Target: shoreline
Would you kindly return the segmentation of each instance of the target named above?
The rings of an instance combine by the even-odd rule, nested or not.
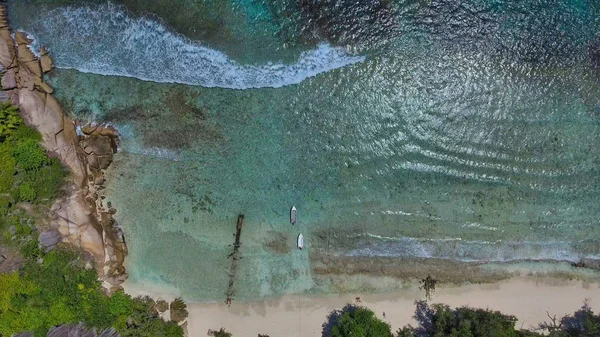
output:
[[[356,297],[360,297],[362,305],[372,309],[378,317],[390,323],[393,331],[415,322],[412,317],[415,309],[414,301],[424,299],[424,293],[415,286],[409,289],[383,293],[352,293],[329,295],[286,295],[254,301],[234,301],[229,308],[223,301],[215,303],[201,303],[187,302],[189,314],[187,321],[188,336],[204,336],[209,329],[217,330],[222,327],[236,337],[263,334],[274,336],[321,336],[321,327],[329,313],[335,309],[341,309],[346,303],[356,303]],[[586,299],[590,299],[592,308],[600,305],[600,282],[591,282],[571,280],[564,280],[548,277],[520,277],[489,284],[475,284],[460,286],[438,286],[430,302],[446,304],[453,307],[464,306],[493,309],[518,318],[517,327],[530,329],[542,322],[548,320],[547,312],[552,316],[561,317],[566,314],[571,314],[580,308]],[[179,294],[175,288],[164,289],[156,286],[150,287],[146,284],[136,284],[128,281],[123,285],[126,292],[132,295],[145,295],[170,300]],[[385,311],[386,319],[382,318]]]
[[[0,69],[3,73],[1,83],[2,101],[10,102],[19,108],[19,114],[27,125],[40,133],[42,146],[53,156],[59,159],[69,173],[64,186],[64,194],[57,197],[50,207],[47,221],[41,229],[61,238],[62,242],[85,253],[89,259],[94,261],[100,280],[108,293],[121,288],[120,284],[128,277],[123,265],[128,251],[122,232],[113,218],[117,210],[109,203],[104,203],[103,191],[105,183],[104,171],[111,165],[117,146],[119,136],[116,130],[110,127],[93,123],[82,123],[72,119],[64,113],[62,106],[54,96],[54,90],[45,80],[45,74],[53,72],[54,64],[47,48],[41,47],[37,55],[32,52],[31,41],[23,31],[13,31],[9,24],[6,6],[0,0]]]

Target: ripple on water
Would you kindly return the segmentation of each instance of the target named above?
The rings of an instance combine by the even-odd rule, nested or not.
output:
[[[366,60],[276,89],[229,90],[154,83],[59,70],[53,82],[62,101],[67,102],[75,114],[91,111],[92,115],[116,120],[125,129],[122,148],[108,182],[109,199],[120,209],[116,215],[131,242],[130,267],[132,278],[161,280],[182,288],[184,294],[197,299],[221,298],[230,261],[227,260],[237,213],[246,214],[239,288],[240,297],[260,297],[315,288],[311,273],[311,252],[356,256],[431,257],[466,261],[573,260],[600,255],[600,203],[600,88],[597,73],[589,66],[587,38],[600,35],[588,21],[591,9],[562,2],[548,1],[469,4],[434,0],[428,8],[424,3],[391,10],[407,15],[395,17],[392,32],[380,31],[372,44],[362,45]],[[208,81],[229,81],[243,70],[281,80],[283,75],[266,68],[234,65],[235,71],[217,79],[210,67],[174,80],[185,82],[187,76],[208,76]],[[60,35],[47,35],[42,42],[56,52],[66,47]],[[308,246],[303,252],[281,248],[293,244],[298,232],[303,232]],[[178,36],[174,43],[196,56],[200,47]],[[289,226],[288,214],[291,204],[299,207],[299,226]],[[175,135],[184,136],[186,142],[168,142],[167,146],[148,146]],[[335,52],[318,59],[321,65],[341,56],[345,61],[350,56]],[[108,66],[126,71],[140,71],[110,59]],[[130,24],[134,31],[145,19],[127,19],[114,25]],[[51,23],[67,11],[62,9],[48,17]],[[290,65],[312,68],[313,61]],[[373,36],[361,31],[357,39]],[[37,35],[44,30],[25,29]],[[164,159],[177,153],[177,160]],[[98,13],[102,17],[116,14]]]

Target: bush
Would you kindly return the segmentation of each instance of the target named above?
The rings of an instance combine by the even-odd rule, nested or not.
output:
[[[37,170],[28,172],[26,174],[25,181],[35,190],[38,200],[53,199],[57,196],[57,194],[64,182],[64,178],[67,172],[66,171],[58,159],[54,158],[50,158],[48,161],[48,165],[44,166]]]
[[[220,330],[209,330],[208,334],[209,336],[218,337],[232,337],[232,334],[228,332],[223,328],[220,328]]]
[[[375,316],[374,312],[366,308],[358,306],[348,305],[340,311],[334,311],[329,315],[328,320],[324,325],[324,336],[339,337],[392,337],[391,329],[390,325],[382,321]]]
[[[53,199],[63,183],[66,172],[57,158],[48,158],[46,152],[39,143],[41,137],[39,133],[23,124],[19,124],[11,130],[9,136],[0,139],[0,194],[9,194],[14,201],[21,200],[32,201],[37,198],[38,200]]]
[[[16,161],[19,168],[27,171],[31,170],[35,170],[40,168],[44,165],[48,163],[48,158],[45,151],[39,144],[36,140],[30,139],[26,139],[21,142],[17,143],[17,145],[14,149],[12,154]]]
[[[31,187],[29,183],[24,183],[19,186],[19,200],[24,201],[34,201],[37,195],[35,190]]]
[[[26,139],[31,139],[37,142],[41,142],[42,138],[40,134],[35,129],[31,128],[24,124],[20,124],[11,134],[9,138],[18,142],[18,141],[22,141]]]
[[[95,269],[85,269],[78,255],[74,252],[59,249],[46,253],[40,250],[37,240],[30,240],[22,245],[22,251],[27,260],[22,270],[21,276],[10,279],[11,287],[4,286],[0,277],[0,331],[8,336],[21,331],[34,331],[36,336],[44,336],[50,327],[63,324],[84,322],[88,327],[102,330],[109,327],[115,327],[121,336],[151,337],[183,337],[183,330],[176,323],[163,321],[152,309],[154,302],[148,299],[134,299],[122,292],[118,292],[109,297],[104,294],[97,278]],[[37,262],[41,258],[43,263]]]
[[[0,195],[0,218],[2,218],[8,215],[12,204],[8,197]]]
[[[134,298],[132,302],[134,310],[132,315],[129,318],[129,322],[125,324],[123,328],[116,326],[119,332],[121,337],[178,337],[183,336],[183,330],[176,322],[165,322],[159,317],[153,309],[154,301],[148,297]]]
[[[440,304],[429,305],[423,301],[419,301],[417,305],[415,316],[419,325],[415,328],[408,326],[398,331],[397,336],[400,337],[426,336],[447,337],[541,337],[542,335],[526,330],[515,330],[516,317],[503,314],[497,311],[488,310],[465,307],[453,309],[446,305]]]
[[[83,322],[90,328],[103,329],[114,326],[121,336],[150,337],[183,337],[183,330],[176,323],[163,321],[152,309],[155,302],[148,299],[132,299],[129,295],[119,292],[110,297],[105,295],[94,269],[85,269],[78,253],[59,249],[46,253],[40,249],[38,241],[30,238],[32,229],[29,219],[15,211],[13,204],[19,200],[37,202],[55,197],[64,179],[66,172],[57,158],[49,159],[45,151],[39,143],[41,136],[34,130],[24,125],[15,108],[5,104],[0,104],[0,227],[3,231],[13,225],[17,231],[15,241],[26,261],[20,273],[0,274],[0,336],[10,336],[18,332],[33,331],[36,336],[45,336],[49,328],[58,325]],[[8,240],[12,240],[13,235],[6,231],[2,234]]]
[[[13,106],[9,103],[0,103],[0,141],[11,135],[18,126],[23,123],[23,119],[19,116],[17,107]]]
[[[553,327],[556,329],[547,329],[551,337],[593,337],[600,336],[600,315],[595,315],[590,306],[588,301],[586,299],[582,308],[570,316],[566,316],[561,319],[559,325]],[[544,323],[539,325],[542,328],[549,328],[551,325]]]
[[[0,194],[9,192],[13,186],[14,180],[14,176],[16,172],[16,160],[12,157],[11,152],[10,144],[6,143],[1,143],[0,146]]]
[[[20,251],[23,256],[28,259],[35,260],[43,256],[43,252],[39,247],[39,242],[36,240],[29,240],[24,243],[20,246]]]

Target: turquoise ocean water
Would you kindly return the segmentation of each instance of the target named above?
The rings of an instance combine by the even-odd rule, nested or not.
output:
[[[115,124],[122,134],[121,149],[109,173],[107,197],[118,209],[116,216],[127,237],[130,250],[128,269],[132,280],[177,286],[186,298],[200,301],[225,299],[237,214],[246,214],[236,289],[238,298],[255,298],[287,293],[316,291],[310,255],[316,252],[341,256],[429,257],[474,262],[505,262],[527,260],[576,261],[583,257],[600,259],[600,4],[587,0],[473,1],[468,4],[448,1],[169,1],[107,3],[102,1],[18,1],[9,1],[12,25],[29,33],[38,45],[48,45],[59,69],[49,77],[67,111],[78,117]],[[295,237],[302,231],[308,249],[294,250]],[[298,225],[289,225],[289,207],[298,206]]]

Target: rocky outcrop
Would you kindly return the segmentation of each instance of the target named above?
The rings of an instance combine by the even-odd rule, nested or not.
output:
[[[59,232],[55,229],[52,229],[44,231],[39,235],[38,240],[45,251],[49,251],[55,248],[57,244],[61,242],[62,238]]]
[[[56,326],[50,329],[46,336],[47,337],[119,337],[119,335],[114,328],[110,328],[103,331],[99,333],[94,329],[88,329],[82,324],[74,325],[64,324],[66,325]],[[22,332],[24,333],[18,333],[10,337],[34,337],[34,334],[31,332]]]
[[[167,301],[160,299],[156,301],[156,310],[160,313],[162,314],[163,313],[169,309],[169,305]]]
[[[119,335],[114,328],[110,328],[105,330],[98,333],[93,329],[87,329],[82,323],[77,325],[63,325],[51,328],[46,337],[119,337]]]
[[[0,64],[7,70],[15,67],[16,55],[16,51],[15,44],[11,36],[11,31],[8,22],[7,17],[6,10],[4,6],[0,6]]]
[[[65,242],[86,252],[94,258],[101,279],[108,290],[116,290],[127,277],[123,264],[127,249],[121,232],[112,217],[116,210],[105,205],[98,192],[104,187],[104,170],[111,164],[113,156],[117,149],[118,134],[113,128],[93,125],[81,126],[65,115],[59,103],[52,94],[53,88],[43,80],[43,74],[52,70],[53,64],[47,49],[41,47],[39,59],[32,53],[28,46],[31,42],[23,32],[16,32],[13,39],[6,17],[6,8],[0,4],[0,67],[4,72],[1,83],[4,95],[20,108],[20,113],[27,124],[35,128],[41,133],[44,147],[71,170],[72,183],[66,196],[60,198],[52,205],[50,226],[52,230],[43,232],[39,237],[44,249],[52,249],[56,244],[57,234]]]
[[[180,298],[176,298],[178,299],[173,300],[170,305],[170,319],[176,323],[180,323],[185,322],[186,319],[188,315],[187,306],[185,302]]]

